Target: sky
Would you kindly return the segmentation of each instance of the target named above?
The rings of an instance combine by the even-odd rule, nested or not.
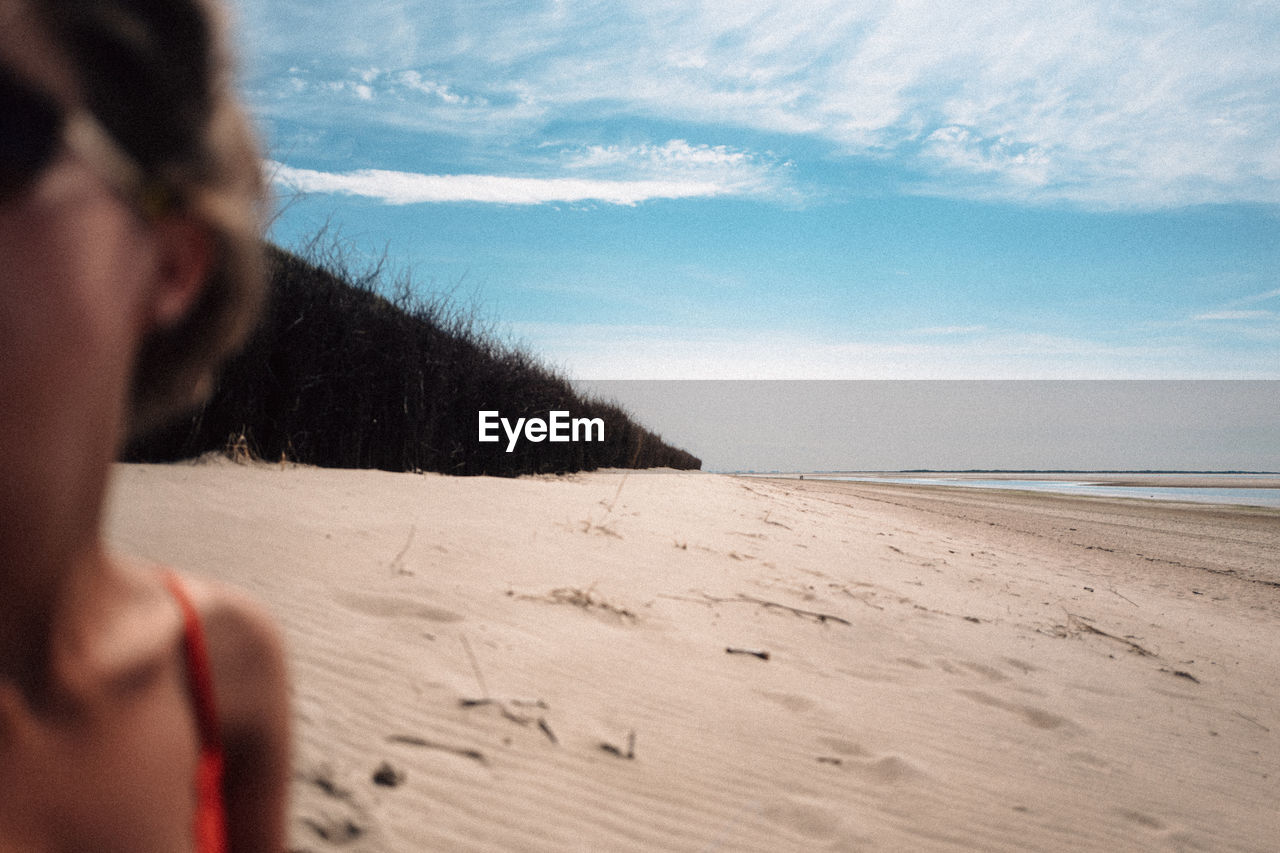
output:
[[[261,130],[278,203],[271,236],[285,246],[300,246],[323,229],[358,260],[383,257],[425,292],[442,292],[571,377],[618,379],[921,379],[1280,378],[1280,24],[1280,5],[1269,2],[1002,2],[659,0],[511,2],[408,0],[234,0],[244,95]]]
[[[260,129],[276,198],[271,237],[292,249],[321,237],[358,267],[380,261],[427,296],[439,295],[575,381],[616,380],[609,393],[644,423],[718,470],[929,467],[1229,468],[1275,470],[1280,458],[1280,182],[1280,3],[1182,0],[1178,2],[826,0],[551,0],[519,3],[418,0],[234,0],[243,94]],[[1258,384],[962,385],[949,380],[1272,380]],[[939,383],[825,384],[794,380],[947,380]],[[713,387],[669,380],[739,380]]]

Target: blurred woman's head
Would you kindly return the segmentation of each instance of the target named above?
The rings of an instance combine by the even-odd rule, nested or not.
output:
[[[179,215],[204,226],[212,240],[207,276],[188,310],[145,329],[133,370],[127,410],[127,432],[136,434],[197,403],[210,391],[213,372],[247,335],[262,298],[261,217],[265,190],[256,143],[234,94],[224,27],[217,8],[204,0],[14,0],[26,7],[70,70],[80,105],[135,167],[136,174],[124,178],[139,215],[151,221]]]

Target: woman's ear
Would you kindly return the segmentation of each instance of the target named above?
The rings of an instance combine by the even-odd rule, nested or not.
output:
[[[208,226],[191,216],[183,214],[170,214],[155,222],[152,226],[157,239],[158,255],[149,303],[148,324],[152,329],[166,329],[175,327],[182,321],[199,297],[214,262],[214,238]]]

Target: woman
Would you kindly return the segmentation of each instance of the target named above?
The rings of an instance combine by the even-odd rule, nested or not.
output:
[[[262,294],[257,215],[263,188],[256,151],[231,92],[216,11],[200,0],[0,0],[0,851],[278,851],[283,849],[289,736],[283,653],[277,631],[261,610],[234,592],[107,554],[99,528],[109,471],[122,442],[198,402],[209,388],[212,370],[244,337]]]

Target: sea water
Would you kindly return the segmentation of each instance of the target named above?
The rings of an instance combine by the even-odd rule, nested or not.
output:
[[[1124,486],[1086,481],[1015,479],[983,479],[932,477],[889,477],[831,476],[809,475],[814,479],[944,486],[970,488],[1026,490],[1067,494],[1236,505],[1268,507],[1280,507],[1280,489],[1239,487]]]

